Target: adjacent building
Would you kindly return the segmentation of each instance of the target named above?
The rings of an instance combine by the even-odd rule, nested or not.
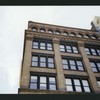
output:
[[[96,31],[94,25],[91,30],[76,28],[62,26],[47,24],[30,21],[28,23],[28,28],[25,32],[23,52],[23,58],[21,70],[20,84],[20,88],[18,90],[18,94],[59,94],[78,93],[100,93],[100,35],[98,31]]]

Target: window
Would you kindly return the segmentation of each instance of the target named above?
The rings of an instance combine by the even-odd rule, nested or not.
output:
[[[96,39],[96,36],[93,36],[90,38],[95,39]]]
[[[83,35],[79,33],[77,36],[78,37],[83,37]]]
[[[56,82],[55,77],[49,77],[49,89],[52,90],[56,90]]]
[[[83,78],[84,79],[80,78],[71,78],[67,77],[69,78],[65,78],[66,86],[66,90],[72,92],[74,91],[79,92],[91,92],[90,86],[89,85],[88,80]]]
[[[31,76],[30,83],[30,88],[33,89],[37,89],[37,76]]]
[[[71,31],[70,36],[75,36],[75,34],[76,33],[72,32]]]
[[[48,32],[49,33],[53,33],[53,31],[49,29]]]
[[[37,32],[37,28],[35,27],[33,27],[32,30],[33,31],[35,32],[36,30]]]
[[[71,44],[67,43],[60,43],[60,51],[64,52],[73,53],[79,53],[78,49],[76,44],[73,44],[69,43]]]
[[[65,53],[65,49],[64,45],[60,45],[60,51],[64,51]]]
[[[90,54],[90,52],[89,48],[85,48],[86,54]]]
[[[87,35],[85,35],[84,38],[89,38],[89,36]]]
[[[41,75],[31,75],[30,80],[30,89],[35,89],[48,90],[57,90],[56,81],[56,77],[55,76]]]
[[[90,61],[91,69],[92,67],[93,72],[100,72],[100,61],[95,61],[97,60],[93,61]]]
[[[54,68],[54,58],[52,56],[44,55],[46,56],[42,55],[32,55],[32,67],[43,67]]]
[[[87,54],[91,55],[98,56],[100,55],[100,46],[98,46],[98,47],[94,45],[95,46],[85,46],[85,50]]]
[[[41,27],[40,32],[45,32],[45,30],[46,29],[42,28]]]
[[[100,80],[97,80],[97,83],[100,88]]]
[[[53,50],[52,41],[48,40],[46,40],[40,39],[42,40],[38,39],[33,39],[33,43],[32,46],[33,44],[32,48],[37,49],[49,50]]]
[[[64,35],[68,35],[68,32],[64,31],[63,34]]]
[[[62,61],[63,69],[75,70],[84,71],[84,69],[83,65],[82,60],[78,59],[64,58],[62,58]]]
[[[62,32],[58,31],[55,31],[55,34],[60,34]]]

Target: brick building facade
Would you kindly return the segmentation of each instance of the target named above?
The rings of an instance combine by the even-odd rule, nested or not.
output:
[[[25,32],[24,42],[23,57],[21,72],[20,83],[20,87],[18,90],[18,94],[57,94],[78,93],[100,93],[100,35],[98,32],[91,30],[75,28],[47,24],[29,21],[28,24],[28,28]]]

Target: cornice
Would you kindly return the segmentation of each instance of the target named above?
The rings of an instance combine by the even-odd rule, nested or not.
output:
[[[25,36],[29,38],[38,37],[43,38],[47,38],[51,39],[55,38],[63,41],[78,41],[76,42],[81,41],[85,43],[91,43],[100,45],[100,40],[93,39],[87,38],[76,37],[72,36],[68,36],[57,34],[51,34],[38,32],[26,31]]]

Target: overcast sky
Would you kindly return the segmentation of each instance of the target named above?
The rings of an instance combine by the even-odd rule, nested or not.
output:
[[[80,28],[85,29],[91,29],[91,24],[90,24],[94,17],[95,16],[100,16],[100,6],[0,6],[0,94],[17,94],[18,92],[19,85],[20,71],[22,59],[23,50],[24,34],[25,29],[27,29],[28,25],[28,21],[32,21],[44,23],[59,25],[63,26]]]

